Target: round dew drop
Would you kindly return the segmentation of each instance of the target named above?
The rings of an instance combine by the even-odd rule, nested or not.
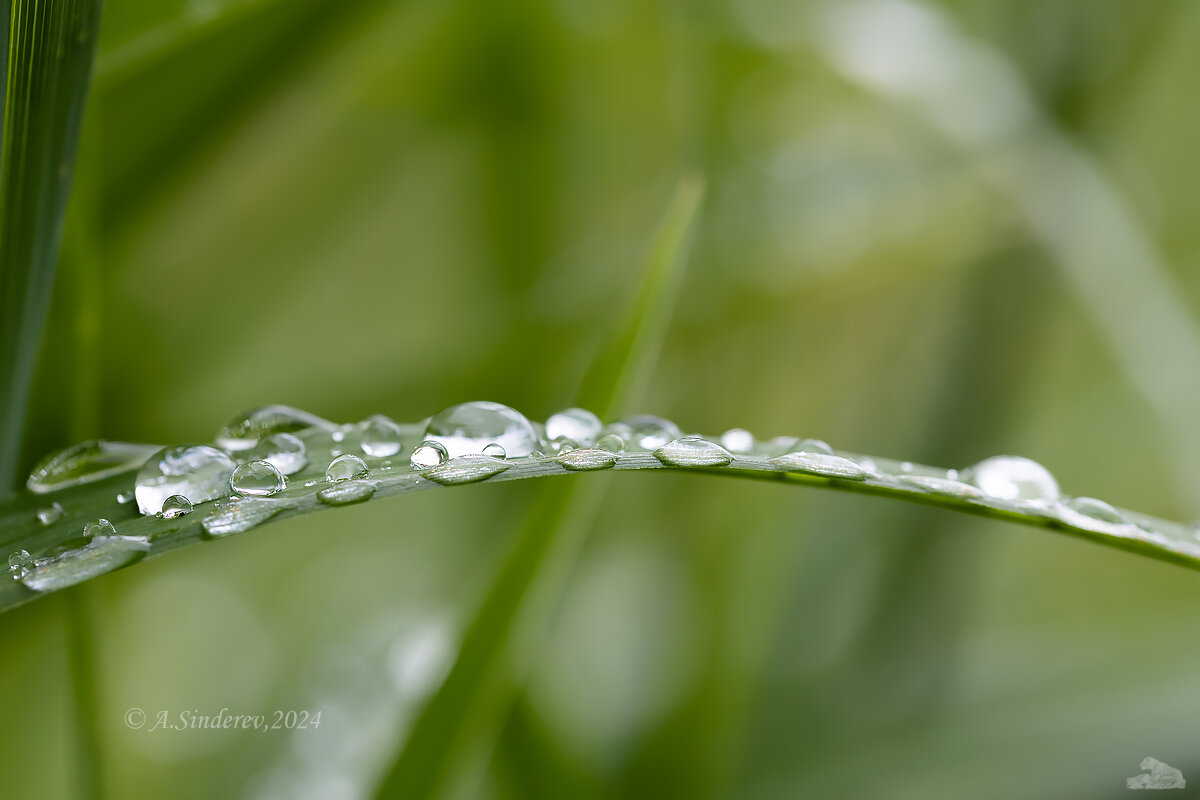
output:
[[[973,466],[968,473],[972,483],[986,495],[1003,500],[1032,502],[1043,504],[1058,501],[1060,494],[1059,486],[1053,476],[1045,467],[1030,459],[1014,456],[994,456]]]
[[[40,523],[44,525],[49,525],[61,519],[64,514],[64,510],[59,503],[55,502],[47,508],[42,509],[38,511],[37,516]]]
[[[446,461],[448,457],[447,449],[438,441],[425,441],[416,447],[411,455],[410,462],[413,469],[423,470],[438,466]]]
[[[164,501],[160,515],[166,519],[173,519],[190,513],[193,509],[191,502],[185,497],[181,495],[173,495]]]
[[[212,447],[200,445],[163,448],[148,460],[138,473],[135,486],[135,497],[142,515],[157,515],[161,510],[165,500],[174,495],[183,495],[195,504],[225,496],[228,492],[235,465],[227,454]]]
[[[360,445],[362,450],[366,455],[377,458],[387,458],[400,452],[402,446],[403,432],[400,426],[390,419],[382,415],[375,415],[368,419],[364,428]]]
[[[675,423],[665,418],[649,415],[633,415],[625,418],[611,426],[609,432],[620,435],[628,445],[636,446],[643,450],[652,451],[674,440],[682,437],[682,432]]]
[[[593,412],[580,408],[570,408],[553,414],[545,423],[545,440],[552,441],[561,438],[569,439],[582,445],[590,444],[599,435],[603,425],[600,419]]]
[[[254,447],[261,437],[271,433],[282,432],[292,432],[313,428],[332,431],[336,426],[329,421],[308,412],[282,405],[271,405],[250,410],[234,418],[217,434],[216,443],[225,450],[240,451]]]
[[[22,579],[34,565],[35,560],[28,551],[22,549],[16,551],[8,556],[7,563],[12,577],[18,580]]]
[[[262,437],[256,445],[246,453],[245,457],[251,460],[264,461],[268,462],[278,469],[283,475],[291,475],[304,468],[308,462],[305,443],[292,433],[281,432],[268,434]]]
[[[285,479],[277,468],[268,461],[249,461],[237,467],[231,477],[230,483],[231,489],[239,495],[251,497],[261,497],[274,495],[283,489],[285,485]]]
[[[364,461],[360,458],[352,454],[344,454],[338,456],[331,461],[327,468],[325,475],[327,481],[332,483],[348,480],[363,478],[367,476],[369,471]]]
[[[725,466],[732,462],[732,455],[719,445],[699,437],[682,437],[666,444],[655,450],[653,454],[660,462],[668,465],[684,467]]]
[[[738,428],[734,428],[726,431],[721,437],[721,445],[733,453],[744,454],[749,454],[753,452],[756,443],[753,435],[750,431]]]
[[[426,427],[425,440],[438,442],[444,446],[449,456],[480,454],[487,445],[494,442],[502,447],[509,458],[525,457],[538,447],[538,437],[532,423],[516,410],[498,403],[483,401],[475,401],[452,406],[431,417]]]
[[[596,442],[596,449],[618,454],[622,454],[625,449],[625,444],[623,439],[618,435],[614,433],[608,433],[599,437]]]
[[[93,539],[110,536],[116,536],[117,532],[112,523],[108,519],[101,518],[97,520],[89,522],[84,526],[83,533],[86,538]]]
[[[506,453],[503,446],[496,442],[492,442],[484,446],[481,454],[488,456],[502,459],[506,458]]]

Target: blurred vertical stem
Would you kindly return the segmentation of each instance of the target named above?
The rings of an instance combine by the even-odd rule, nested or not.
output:
[[[10,0],[4,4],[8,12],[2,136],[0,140],[0,377],[0,491],[9,491],[18,484],[19,461],[32,378],[50,300],[63,216],[72,176],[72,166],[89,80],[101,10],[101,0]]]
[[[378,797],[423,798],[453,794],[454,765],[479,754],[474,748],[491,748],[479,740],[496,734],[512,705],[532,651],[566,579],[589,523],[599,505],[606,480],[575,480],[564,486],[547,487],[538,499],[465,634],[458,655],[445,681],[419,714],[400,753],[378,789]],[[689,236],[703,193],[703,180],[693,176],[682,181],[651,247],[637,291],[614,332],[594,361],[579,393],[579,403],[609,420],[624,411],[645,389],[662,344],[685,268]],[[486,765],[487,758],[476,758],[474,766]],[[467,780],[477,777],[468,769]]]
[[[4,378],[0,394],[0,491],[6,492],[18,486],[20,458],[33,374],[50,303],[62,227],[72,177],[74,157],[89,83],[101,11],[101,0],[5,0],[7,22],[4,55],[3,127],[0,142],[0,374]],[[100,796],[98,746],[92,661],[92,639],[85,598],[76,591],[67,595],[65,616],[68,648],[78,726],[78,775],[82,796]]]

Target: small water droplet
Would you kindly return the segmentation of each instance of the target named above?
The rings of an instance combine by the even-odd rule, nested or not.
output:
[[[739,428],[735,428],[726,431],[721,437],[721,443],[729,452],[740,454],[749,454],[753,452],[756,444],[755,438],[751,432],[747,430]]]
[[[20,549],[16,551],[8,556],[8,564],[10,573],[13,578],[21,581],[35,564],[35,560],[27,550]]]
[[[229,481],[236,466],[227,454],[210,446],[192,445],[188,446],[164,448],[146,462],[137,475],[135,493],[140,512],[144,515],[155,515],[160,512],[164,501],[172,495],[182,495],[197,503],[222,497],[229,492]]]
[[[544,458],[545,454],[539,450],[534,450],[529,454],[528,458]]]
[[[102,518],[86,523],[83,529],[83,535],[90,539],[106,536],[116,536],[117,532],[113,524],[107,519]]]
[[[799,453],[808,453],[828,455],[835,455],[833,448],[826,442],[820,439],[807,438],[797,441],[792,447],[792,452]]]
[[[266,434],[258,442],[244,457],[249,460],[265,461],[270,463],[284,475],[292,475],[305,467],[308,462],[306,446],[300,438],[290,433],[283,432]]]
[[[52,558],[37,561],[24,575],[21,579],[25,586],[35,591],[46,592],[61,589],[109,572],[143,558],[151,547],[146,539],[113,535],[94,536],[85,546],[66,551]]]
[[[980,490],[974,486],[952,478],[926,475],[907,474],[898,477],[905,483],[915,486],[933,494],[968,499],[976,499],[982,496]]]
[[[384,458],[397,454],[402,449],[403,429],[396,423],[384,415],[374,415],[367,420],[362,434],[361,449],[368,456],[379,458]]]
[[[552,440],[548,443],[551,450],[556,453],[566,453],[578,448],[580,444],[572,439],[565,437],[559,437]]]
[[[582,448],[567,451],[558,455],[555,459],[563,468],[574,471],[587,471],[609,469],[616,465],[619,459],[619,454],[604,449]]]
[[[816,452],[792,452],[770,459],[770,463],[785,470],[851,480],[866,480],[874,475],[861,465],[847,458]]]
[[[193,506],[186,496],[179,495],[172,495],[163,502],[162,509],[160,515],[166,519],[174,519],[188,514],[192,512]]]
[[[502,445],[496,442],[492,442],[483,447],[482,454],[490,457],[502,459],[506,458],[506,453]]]
[[[627,417],[609,426],[606,432],[621,436],[627,446],[647,451],[652,451],[674,440],[682,437],[682,432],[675,423],[665,418],[649,415],[635,415]]]
[[[1026,458],[1014,456],[994,456],[971,467],[967,473],[971,483],[979,488],[985,495],[1004,500],[1046,504],[1057,501],[1060,495],[1058,484],[1050,472],[1036,462]]]
[[[135,495],[133,491],[119,492],[116,499],[119,504],[127,504],[131,502],[135,499]]]
[[[561,438],[572,440],[580,445],[584,445],[592,443],[603,427],[601,420],[591,411],[580,408],[569,408],[554,414],[548,418],[545,424],[545,438],[551,441]]]
[[[611,453],[622,454],[625,449],[625,443],[621,436],[614,433],[607,433],[599,437],[596,443],[596,449],[607,451]]]
[[[202,521],[203,528],[209,535],[217,537],[224,536],[245,531],[269,520],[281,512],[285,506],[282,502],[266,501],[239,497],[226,500],[216,505],[213,509]]]
[[[233,491],[243,496],[253,496],[262,497],[274,495],[283,489],[285,485],[285,481],[279,470],[272,463],[265,461],[249,461],[238,466],[233,473],[230,480],[230,486]]]
[[[336,506],[345,505],[366,501],[372,497],[377,490],[377,486],[373,481],[357,480],[346,480],[334,484],[320,491],[317,496],[320,503]]]
[[[421,470],[438,466],[447,460],[448,456],[446,448],[439,441],[425,441],[416,447],[411,455],[410,462],[413,469]]]
[[[336,443],[340,443],[344,441],[346,437],[346,431],[338,429],[334,431],[331,435],[332,441]]]
[[[452,406],[431,417],[426,428],[425,439],[440,442],[451,456],[480,454],[486,445],[493,442],[500,444],[510,458],[526,456],[536,448],[538,443],[537,434],[531,422],[516,410],[494,402],[476,401]]]
[[[465,455],[453,457],[439,465],[425,471],[421,474],[428,479],[444,485],[457,485],[481,481],[505,471],[511,466],[508,462],[488,456],[480,455]]]
[[[653,452],[654,456],[664,464],[683,467],[724,466],[732,462],[732,455],[720,445],[699,437],[682,437],[660,447]]]
[[[356,455],[350,454],[344,454],[338,456],[331,461],[325,473],[326,481],[333,483],[348,480],[364,478],[368,475],[369,471],[364,461]]]
[[[158,450],[157,446],[97,440],[84,442],[54,453],[41,460],[33,469],[26,482],[27,488],[32,492],[40,494],[95,481],[139,467]]]
[[[1104,501],[1090,497],[1072,497],[1060,505],[1060,518],[1065,522],[1079,528],[1105,533],[1126,533],[1138,527],[1116,508]]]
[[[44,525],[50,525],[62,518],[64,514],[64,510],[59,503],[55,502],[48,507],[42,509],[37,512],[37,516],[40,523]]]
[[[314,428],[325,430],[333,430],[336,426],[331,422],[306,411],[282,405],[270,405],[250,410],[234,418],[217,434],[216,443],[225,450],[238,451],[251,448],[265,435],[278,432],[293,432]]]

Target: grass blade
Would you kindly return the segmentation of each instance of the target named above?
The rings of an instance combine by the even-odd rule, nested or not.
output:
[[[518,663],[516,681],[510,681],[505,657],[510,655],[520,661],[539,637],[549,608],[553,606],[601,500],[606,481],[573,481],[568,487],[546,487],[519,532],[515,544],[464,637],[462,647],[445,682],[420,713],[400,753],[378,790],[379,797],[426,797],[446,794],[451,775],[474,776],[476,771],[454,769],[457,760],[471,756],[481,740],[493,738],[512,703],[526,665]],[[683,180],[655,237],[639,287],[624,316],[594,362],[580,392],[580,405],[598,410],[603,418],[612,418],[627,410],[627,404],[642,392],[659,353],[685,268],[688,238],[703,192],[702,180],[694,176]]]
[[[0,377],[0,487],[12,488],[15,484],[30,385],[52,289],[62,221],[71,180],[72,164],[88,85],[100,14],[100,0],[16,0],[11,7],[6,65],[3,130],[0,146]]]

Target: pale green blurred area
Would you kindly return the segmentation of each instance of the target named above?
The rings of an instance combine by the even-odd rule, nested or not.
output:
[[[1178,312],[1191,325],[1200,291],[1200,162],[1197,158],[1200,7],[1184,3],[955,1],[914,7],[1009,76],[1053,134],[1090,162],[1158,263],[1125,263],[1133,292],[1063,266],[1011,192],[990,178],[997,153],[947,134],[905,90],[891,93],[847,75],[815,4],[767,0],[655,3],[524,0],[505,3],[109,0],[31,432],[29,456],[86,436],[158,442],[207,441],[234,412],[265,403],[289,403],[342,422],[381,412],[407,422],[468,399],[503,401],[539,419],[568,404],[592,352],[630,292],[642,254],[677,179],[691,167],[706,173],[710,190],[683,295],[643,411],[668,415],[686,430],[817,436],[845,449],[961,467],[998,451],[1028,455],[1051,467],[1066,491],[1181,520],[1200,512],[1176,456],[1196,422],[1156,411],[1147,394],[1187,407],[1200,367],[1147,391],[1138,364],[1175,364],[1187,342],[1164,337],[1133,363],[1110,347]],[[616,478],[530,679],[493,750],[461,777],[467,795],[491,798],[1110,797],[1150,754],[1200,785],[1199,574],[1038,531],[874,499],[697,476],[637,474]],[[362,797],[386,769],[528,509],[536,487],[508,484],[446,489],[295,519],[120,572],[87,586],[98,623],[105,782],[113,797]],[[68,797],[75,763],[59,597],[0,616],[7,723],[0,758],[6,797]],[[130,731],[121,719],[131,706],[149,713],[323,711],[318,731]],[[1174,310],[1147,314],[1140,288],[1166,275]],[[969,67],[923,51],[933,92]],[[1129,313],[1099,317],[1081,297],[1081,284],[1122,301]],[[961,118],[1004,105],[986,94],[961,97]],[[1099,227],[1069,232],[1104,254],[1113,231]],[[1052,147],[1040,185],[1062,187]],[[883,28],[880,41],[903,51],[904,30]]]

